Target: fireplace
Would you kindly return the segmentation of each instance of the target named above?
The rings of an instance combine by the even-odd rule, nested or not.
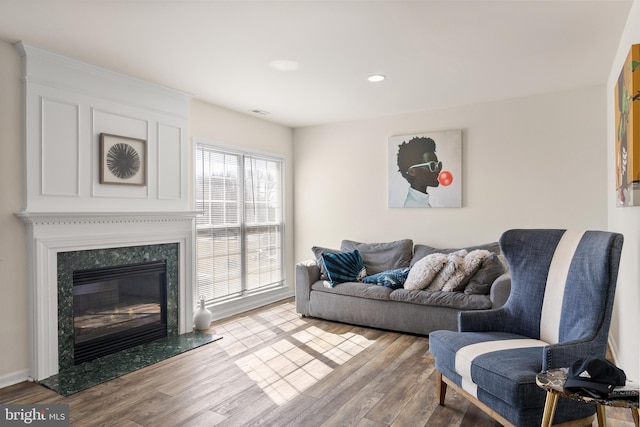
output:
[[[51,377],[68,368],[84,366],[74,364],[74,339],[72,271],[167,259],[167,322],[168,338],[190,333],[194,306],[195,220],[199,213],[192,210],[189,171],[188,116],[190,95],[135,79],[22,43],[15,46],[23,59],[24,171],[24,207],[17,215],[26,225],[27,258],[29,351],[28,376],[37,381]],[[100,183],[98,141],[103,132],[146,139],[145,185],[114,185]],[[105,259],[91,259],[102,249],[174,244],[171,254],[143,251],[133,260],[134,255],[119,250]]]
[[[192,330],[191,320],[195,303],[193,298],[194,244],[194,212],[155,212],[53,213],[24,212],[17,214],[27,225],[28,238],[30,305],[30,375],[36,382],[52,377],[62,370],[84,366],[74,364],[73,274],[78,271],[159,261],[166,261],[166,310],[167,338],[177,337]]]
[[[167,336],[167,326],[166,261],[159,261],[75,271],[73,273],[73,309],[74,365],[102,356]]]
[[[178,257],[180,245],[174,243],[57,252],[58,280],[57,286],[58,302],[58,345],[59,367],[65,369],[92,359],[164,337],[176,337],[179,333],[178,317],[179,305],[178,285],[180,272]]]

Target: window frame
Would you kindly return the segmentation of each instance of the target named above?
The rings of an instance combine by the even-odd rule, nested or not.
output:
[[[202,148],[216,153],[238,156],[238,189],[239,193],[237,197],[239,222],[234,225],[224,226],[223,229],[235,228],[239,229],[238,237],[240,241],[240,290],[217,297],[205,299],[207,307],[222,305],[241,300],[247,300],[254,297],[261,298],[271,293],[278,293],[277,299],[289,296],[284,294],[290,292],[287,282],[286,256],[287,252],[285,247],[286,237],[286,183],[285,176],[286,164],[284,156],[257,150],[241,149],[203,140],[193,139],[193,159],[194,163],[192,179],[193,187],[193,204],[196,210],[203,214],[204,210],[199,210],[198,203],[201,199],[205,203],[198,193],[198,154]],[[247,178],[245,174],[245,163],[252,159],[264,160],[279,163],[279,217],[273,222],[260,223],[248,225],[245,216],[246,190],[245,182]],[[247,249],[247,237],[251,228],[276,227],[279,240],[279,279],[271,283],[254,288],[250,287],[247,274],[248,258],[251,254]],[[196,280],[194,280],[194,300],[200,300],[200,286],[197,279],[199,272],[199,259],[198,246],[200,235],[199,231],[207,229],[211,230],[215,229],[216,225],[201,226],[196,218],[194,229],[195,238],[194,257],[194,263]]]

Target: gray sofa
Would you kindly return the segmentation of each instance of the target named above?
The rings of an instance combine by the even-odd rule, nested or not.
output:
[[[324,267],[323,256],[343,253],[357,249],[364,263],[367,276],[377,277],[390,270],[416,268],[416,263],[428,255],[437,256],[444,253],[448,256],[461,249],[439,249],[414,243],[409,239],[385,243],[363,243],[347,240],[343,241],[339,250],[317,247],[312,248],[316,259],[296,263],[295,292],[296,311],[302,315],[369,327],[426,335],[435,330],[457,330],[457,318],[460,311],[493,309],[502,306],[508,298],[511,285],[510,277],[497,243],[464,248],[468,253],[477,249],[490,252],[479,267],[454,291],[408,289],[353,281],[331,284]]]

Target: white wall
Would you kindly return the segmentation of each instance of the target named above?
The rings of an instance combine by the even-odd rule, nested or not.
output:
[[[21,59],[13,45],[0,40],[0,119],[0,237],[0,313],[0,341],[2,345],[0,352],[0,385],[13,383],[26,377],[28,366],[28,330],[27,280],[26,261],[26,233],[24,225],[15,215],[23,206],[23,139],[22,120]]]
[[[343,238],[367,242],[390,241],[405,238],[438,247],[451,247],[496,241],[502,232],[510,228],[540,227],[606,229],[607,207],[605,87],[599,86],[572,91],[492,103],[355,122],[298,129],[294,130],[295,200],[295,261],[312,258],[311,247],[317,245],[337,248]],[[387,207],[387,141],[390,136],[452,129],[463,129],[463,208],[406,209]]]
[[[638,290],[640,282],[640,207],[632,207],[620,208],[615,207],[615,138],[616,132],[614,94],[616,82],[631,45],[640,43],[640,0],[636,0],[633,5],[609,76],[607,87],[607,124],[608,184],[607,188],[608,226],[610,230],[619,232],[624,234],[625,239],[618,282],[617,297],[615,303],[614,316],[610,335],[615,343],[614,351],[620,364],[626,372],[628,377],[638,380],[640,376],[640,352],[639,348],[640,334],[638,308],[640,304],[640,294]]]

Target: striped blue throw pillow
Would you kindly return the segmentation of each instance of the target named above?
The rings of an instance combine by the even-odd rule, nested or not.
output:
[[[351,252],[329,253],[323,253],[322,256],[325,268],[329,279],[327,283],[332,287],[340,283],[358,281],[366,276],[366,271],[364,263],[360,253],[357,249]]]
[[[407,279],[410,269],[408,268],[401,268],[399,269],[395,269],[389,270],[376,274],[365,277],[362,281],[364,283],[380,285],[393,289],[397,289],[402,288],[404,284]]]

